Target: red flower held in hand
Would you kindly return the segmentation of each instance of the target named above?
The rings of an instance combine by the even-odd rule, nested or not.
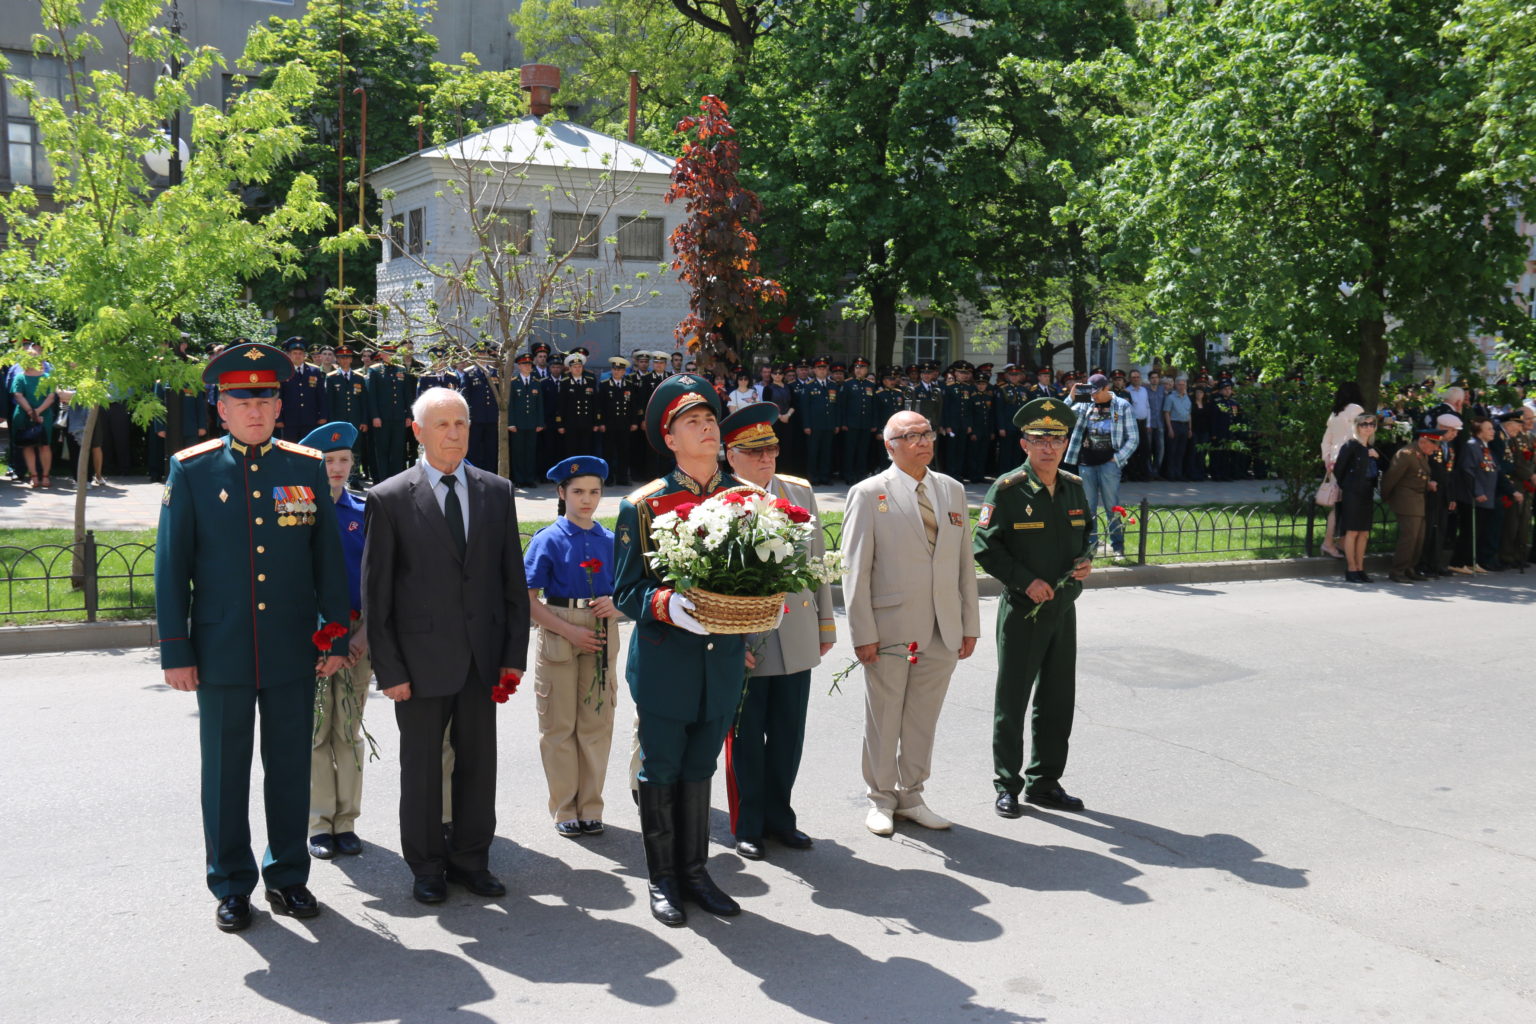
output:
[[[914,641],[907,644],[907,649],[909,653],[916,653],[919,648],[918,642]]]
[[[919,656],[915,654],[910,654],[907,659],[909,663],[916,664],[919,660]]]
[[[1514,499],[1509,495],[1503,495],[1500,499],[1501,503],[1504,508],[1511,508],[1514,504]]]
[[[1124,506],[1116,505],[1111,508],[1112,513],[1123,517],[1128,513]]]
[[[329,623],[324,625],[312,635],[312,642],[322,654],[329,651],[335,639],[344,637],[348,631],[346,627],[338,623]]]
[[[579,563],[579,566],[590,573],[598,573],[602,571],[603,566],[603,562],[596,558],[590,558]]]

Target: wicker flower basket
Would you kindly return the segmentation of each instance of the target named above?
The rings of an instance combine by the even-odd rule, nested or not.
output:
[[[785,593],[763,596],[744,596],[726,595],[696,588],[687,591],[685,596],[695,604],[693,615],[711,634],[744,634],[769,631],[775,627],[784,604]]]

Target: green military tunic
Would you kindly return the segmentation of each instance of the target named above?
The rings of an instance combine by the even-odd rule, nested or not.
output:
[[[1074,710],[1076,638],[1075,603],[1083,584],[1075,579],[1058,583],[1089,550],[1089,505],[1079,476],[1058,470],[1054,494],[1043,485],[1028,463],[994,481],[981,508],[973,541],[976,562],[1005,586],[997,620],[998,671],[996,684],[993,746],[996,791],[1017,794],[1050,790],[1064,774]],[[1036,605],[1024,592],[1036,578],[1055,587],[1056,594],[1033,619],[1027,618]],[[1032,757],[1027,774],[1023,772],[1023,726],[1033,689]]]
[[[312,709],[318,651],[312,640],[321,622],[348,625],[350,605],[339,531],[321,454],[281,439],[247,447],[227,435],[176,454],[164,493],[156,551],[155,581],[161,664],[164,669],[197,667],[202,761],[202,801],[209,887],[218,898],[252,893],[258,876],[250,845],[248,798],[256,712],[259,706],[268,846],[261,873],[269,890],[305,882],[308,872],[307,832]],[[346,655],[345,637],[324,653]]]
[[[366,390],[370,411],[381,423],[370,432],[372,442],[375,483],[404,471],[406,463],[406,425],[416,393],[416,379],[407,369],[392,363],[382,363],[371,367],[368,372]]]
[[[615,526],[616,573],[614,603],[634,623],[625,673],[639,718],[642,781],[659,785],[708,780],[715,773],[717,758],[740,701],[745,675],[745,644],[742,635],[700,635],[671,624],[666,606],[673,591],[649,564],[644,554],[652,550],[649,527],[655,518],[686,502],[697,502],[739,483],[733,475],[718,473],[703,486],[679,469],[632,492],[621,503]]]

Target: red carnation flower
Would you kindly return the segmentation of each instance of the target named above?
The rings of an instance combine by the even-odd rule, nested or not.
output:
[[[908,659],[909,663],[915,664],[920,660],[917,654],[913,654],[908,656],[907,661]]]
[[[360,612],[356,610],[352,610],[350,613],[350,621],[357,621],[360,617]]]
[[[580,567],[589,572],[594,574],[602,571],[603,566],[603,562],[596,558],[590,558],[578,564]]]
[[[794,507],[787,499],[780,497],[773,502],[773,507],[778,510],[787,513]]]
[[[681,504],[674,509],[680,520],[687,521],[692,512],[698,507],[698,503],[694,502],[686,502]]]
[[[721,500],[723,504],[740,505],[745,504],[747,499],[747,495],[739,493],[729,493],[721,496]]]
[[[918,642],[914,641],[907,644],[907,650],[911,653],[917,653],[919,646]]]
[[[501,704],[508,703],[511,694],[498,688],[494,688],[492,694],[492,698],[496,703]]]
[[[811,514],[805,509],[798,506],[792,506],[785,512],[792,523],[803,524],[811,521]]]
[[[1116,505],[1111,508],[1111,512],[1116,515],[1125,516],[1127,511],[1124,506]]]
[[[312,642],[322,654],[329,651],[335,639],[345,636],[348,628],[337,623],[329,623],[324,625],[312,635]]]
[[[1503,507],[1508,508],[1513,506],[1514,502],[1512,497],[1508,495],[1503,495],[1500,499]]]

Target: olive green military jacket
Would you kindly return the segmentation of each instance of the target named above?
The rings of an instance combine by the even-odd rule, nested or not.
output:
[[[1075,600],[1082,590],[1082,581],[1057,582],[1070,572],[1076,560],[1089,554],[1089,505],[1079,476],[1059,470],[1054,496],[1041,482],[1027,463],[1001,477],[990,487],[978,517],[972,545],[976,560],[988,574],[999,580],[1018,603],[1032,607],[1034,603],[1023,595],[1032,581],[1039,579],[1056,588],[1056,596],[1040,614],[1044,615]]]

